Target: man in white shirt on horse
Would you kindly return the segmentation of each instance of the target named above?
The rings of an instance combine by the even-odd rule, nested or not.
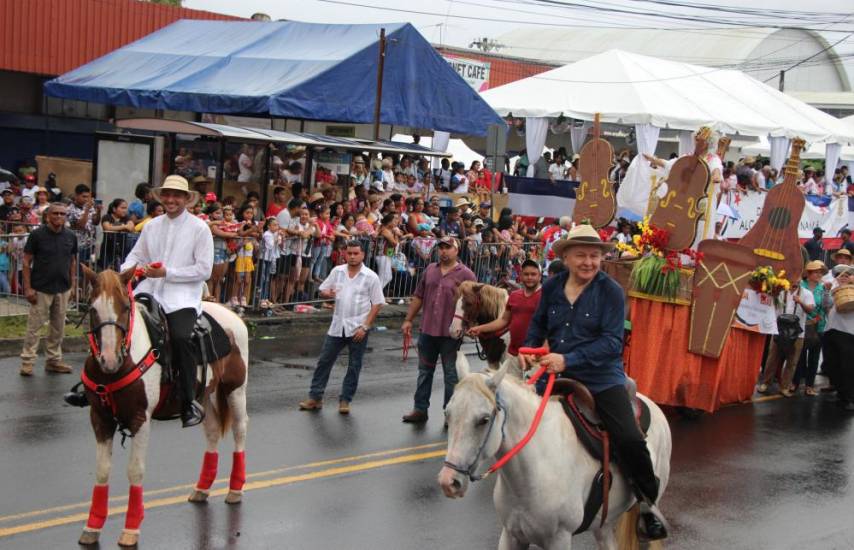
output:
[[[143,270],[145,278],[136,288],[136,292],[151,294],[161,305],[166,314],[169,327],[172,361],[180,373],[180,384],[183,397],[182,423],[185,428],[200,423],[204,417],[203,408],[195,399],[196,365],[193,335],[195,324],[202,312],[201,303],[205,282],[210,278],[213,264],[213,237],[205,222],[188,211],[199,198],[198,193],[189,189],[188,181],[180,175],[169,175],[162,186],[151,191],[162,204],[166,215],[155,218],[146,224],[138,240],[122,265],[122,270],[136,266]]]

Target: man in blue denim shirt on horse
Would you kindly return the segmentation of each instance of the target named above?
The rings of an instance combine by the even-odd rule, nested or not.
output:
[[[572,229],[566,238],[556,242],[553,247],[555,257],[563,260],[568,270],[551,278],[543,285],[541,301],[531,321],[525,347],[539,347],[547,340],[550,352],[541,358],[539,364],[558,376],[575,379],[587,386],[595,398],[596,410],[609,434],[624,473],[630,482],[641,506],[639,528],[650,541],[667,537],[666,525],[655,504],[658,494],[658,484],[644,436],[637,425],[627,389],[622,357],[625,313],[625,298],[622,288],[600,268],[604,253],[613,247],[614,243],[604,243],[593,226],[583,224]],[[525,369],[536,359],[532,356],[519,354]]]

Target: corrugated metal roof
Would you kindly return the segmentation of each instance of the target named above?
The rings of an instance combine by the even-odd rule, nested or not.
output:
[[[166,133],[213,136],[240,141],[284,143],[314,147],[326,147],[335,149],[403,154],[417,153],[421,155],[438,157],[451,156],[446,152],[438,151],[415,144],[384,140],[376,141],[328,136],[305,132],[288,132],[259,128],[249,128],[212,123],[148,118],[135,118],[118,120],[115,125],[120,128]]]
[[[0,0],[0,69],[48,75],[62,74],[149,34],[180,19],[235,20],[240,18],[204,11],[169,6],[136,0]]]

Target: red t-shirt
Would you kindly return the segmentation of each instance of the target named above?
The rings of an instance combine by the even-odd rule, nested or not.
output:
[[[508,353],[514,356],[518,355],[519,348],[523,346],[527,333],[530,322],[537,308],[541,298],[541,288],[530,296],[526,296],[523,288],[512,292],[509,297],[506,307],[511,313],[511,321],[509,326],[510,340]]]
[[[268,207],[266,213],[265,213],[267,218],[272,217],[276,217],[281,210],[284,209],[285,205],[279,205],[275,203],[271,203]]]

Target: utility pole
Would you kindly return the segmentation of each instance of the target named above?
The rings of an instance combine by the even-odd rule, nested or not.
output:
[[[386,42],[386,33],[385,28],[381,28],[380,32],[379,47],[379,56],[377,74],[377,78],[376,95],[374,117],[374,128],[373,137],[374,141],[379,141],[381,104],[382,100],[382,90],[385,54]]]
[[[783,92],[784,90],[785,76],[786,71],[785,70],[781,70],[779,74],[779,80],[778,87],[779,91]]]

